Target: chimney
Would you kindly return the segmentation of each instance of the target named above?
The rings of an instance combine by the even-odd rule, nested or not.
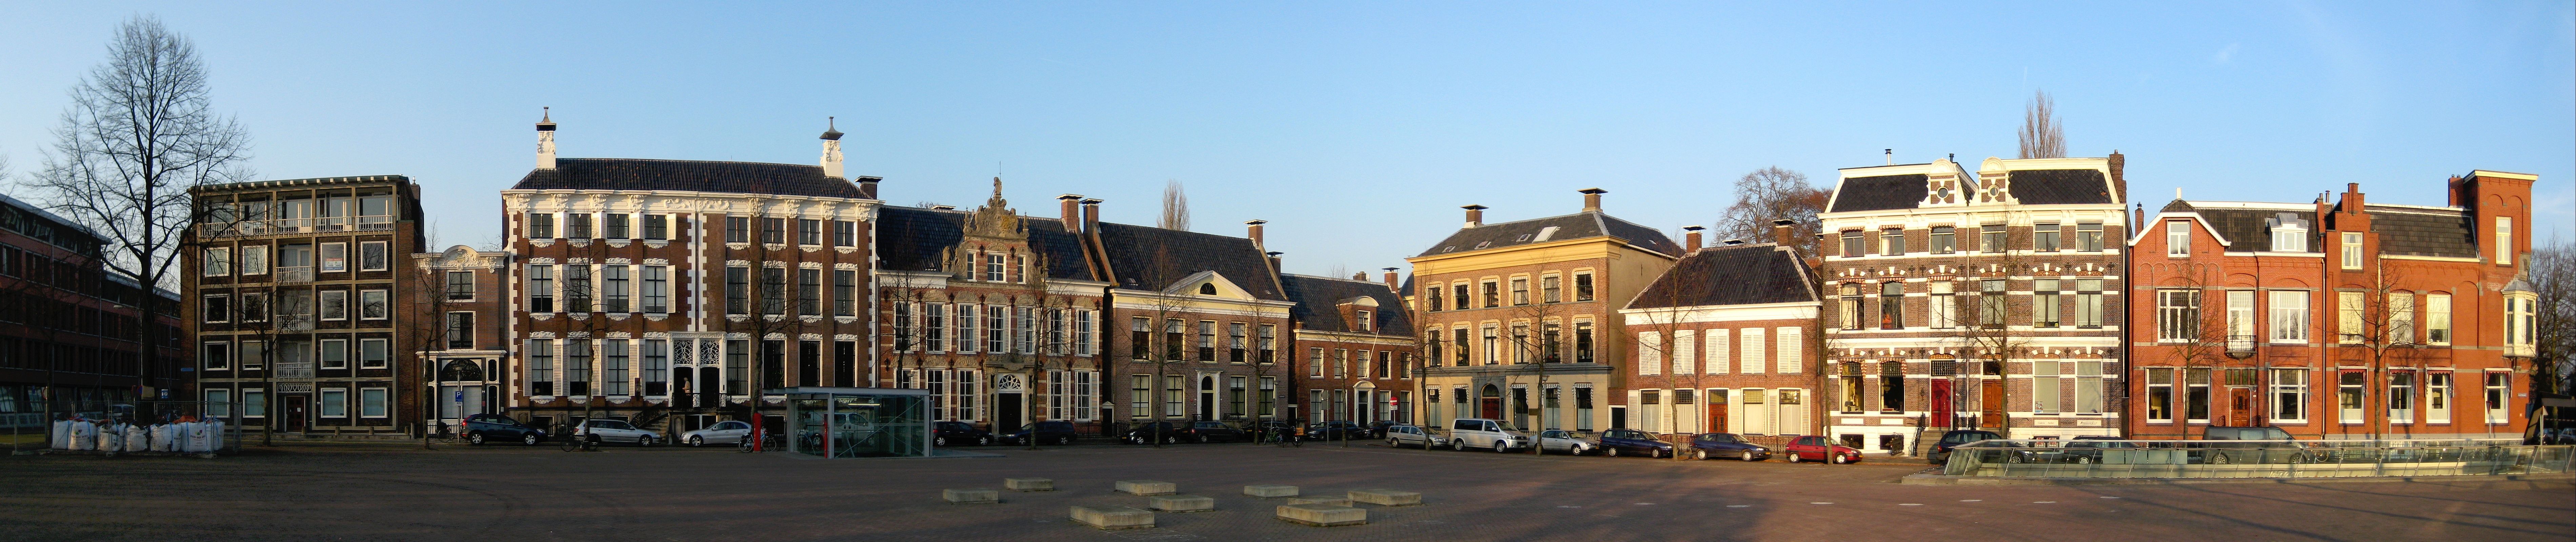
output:
[[[1739,239],[1727,239],[1722,242],[1723,246],[1731,247],[1745,245],[1746,241]]]
[[[1703,236],[1702,231],[1706,228],[1696,225],[1683,227],[1685,232],[1684,236],[1683,247],[1685,254],[1695,253],[1702,248]]]
[[[1079,203],[1083,196],[1072,194],[1063,194],[1057,197],[1060,203],[1060,219],[1068,232],[1080,232],[1082,226]]]
[[[1483,210],[1489,208],[1484,206],[1471,204],[1461,208],[1466,210],[1464,228],[1475,228],[1481,225]]]
[[[2147,223],[2142,204],[2133,204],[2133,220],[2129,227],[2129,233],[2134,234],[2147,228]]]
[[[1255,219],[1243,222],[1247,225],[1247,237],[1254,243],[1257,248],[1264,246],[1264,230],[1263,226],[1267,221]]]
[[[1097,198],[1086,198],[1079,201],[1082,208],[1082,219],[1081,230],[1085,233],[1095,232],[1098,228],[1100,217],[1100,204],[1104,201]]]
[[[1884,149],[1884,153],[1886,165],[1893,165],[1892,148]]]
[[[1351,280],[1364,282],[1366,279],[1365,272],[1355,272],[1351,278]]]
[[[1397,268],[1391,267],[1387,268],[1382,268],[1384,271],[1383,276],[1385,284],[1392,290],[1396,290],[1400,288],[1398,278]]]
[[[1779,219],[1772,221],[1775,245],[1784,246],[1794,246],[1793,227],[1795,221],[1787,219]]]
[[[821,134],[820,138],[823,142],[823,153],[820,161],[825,176],[836,178],[841,178],[844,174],[844,163],[839,141],[844,134],[837,131],[835,117],[827,117],[827,131]]]
[[[1584,194],[1584,205],[1582,209],[1583,212],[1597,212],[1601,211],[1601,195],[1608,191],[1596,187],[1580,190],[1577,192]]]
[[[2359,191],[2357,182],[2348,184],[2347,192],[2343,200],[2345,212],[2353,214],[2361,214],[2363,211],[2364,201],[2364,195]]]
[[[1271,269],[1272,273],[1278,273],[1281,268],[1281,256],[1283,252],[1272,251],[1265,253]]]
[[[538,135],[538,144],[537,169],[556,169],[556,155],[555,132],[557,125],[550,120],[550,107],[546,107],[540,122],[535,125]]]
[[[858,185],[862,193],[862,198],[874,200],[878,198],[880,177],[868,176],[863,176],[858,178]]]
[[[2114,201],[2126,201],[2126,185],[2124,173],[2125,165],[2125,157],[2115,149],[2108,157],[2107,161],[2112,188]]]

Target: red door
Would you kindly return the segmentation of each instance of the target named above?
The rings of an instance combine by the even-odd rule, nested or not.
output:
[[[1726,404],[1712,404],[1707,406],[1709,423],[1707,432],[1718,433],[1728,433],[1726,408]]]
[[[1952,380],[1945,378],[1931,379],[1931,416],[1930,423],[1937,427],[1953,427],[1955,419],[1955,413],[1953,409]]]
[[[1498,397],[1485,397],[1480,399],[1480,417],[1487,419],[1501,419],[1502,413],[1502,399]]]

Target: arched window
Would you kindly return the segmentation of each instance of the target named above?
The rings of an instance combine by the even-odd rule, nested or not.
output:
[[[1217,295],[1218,292],[1216,287],[1211,283],[1202,283],[1199,288],[1199,294],[1204,295]]]

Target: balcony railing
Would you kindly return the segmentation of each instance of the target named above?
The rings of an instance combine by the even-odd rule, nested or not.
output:
[[[389,215],[379,216],[332,217],[287,219],[246,220],[225,224],[215,223],[197,224],[198,234],[202,237],[226,237],[302,233],[360,231],[388,231],[393,229],[394,217]]]
[[[276,366],[276,378],[283,378],[287,379],[304,378],[315,378],[313,363],[309,362],[278,362]]]
[[[2256,346],[2256,337],[2251,335],[2231,335],[2227,337],[2226,352],[2232,356],[2241,357],[2253,354]]]
[[[275,320],[276,331],[284,332],[308,332],[315,329],[313,315],[307,315],[278,315]]]
[[[291,267],[277,267],[274,273],[276,282],[283,283],[309,283],[314,281],[314,270],[309,266],[293,266]]]

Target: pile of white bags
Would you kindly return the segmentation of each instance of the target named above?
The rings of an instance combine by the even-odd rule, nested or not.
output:
[[[97,433],[95,449],[107,452],[116,452],[123,450],[123,426],[107,423],[96,426]]]
[[[126,425],[123,435],[123,446],[119,451],[128,452],[138,452],[149,451],[148,430],[144,425]]]
[[[95,424],[86,420],[72,420],[70,431],[70,450],[79,451],[90,451],[96,449],[98,434]]]
[[[173,452],[192,453],[216,451],[224,445],[224,424],[219,420],[214,420],[147,425],[98,422],[80,419],[54,421],[50,428],[50,448],[62,450],[124,452]]]
[[[48,442],[51,449],[60,449],[65,450],[70,449],[70,444],[72,420],[56,420],[51,424]]]
[[[176,426],[171,424],[162,424],[149,427],[149,450],[157,452],[177,452],[177,445],[176,438],[179,433]]]

